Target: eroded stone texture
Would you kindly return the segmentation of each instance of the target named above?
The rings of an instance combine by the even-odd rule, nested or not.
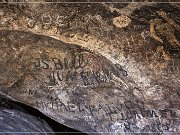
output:
[[[36,108],[48,116],[63,124],[84,132],[96,132],[100,134],[103,132],[122,134],[130,133],[140,133],[169,134],[171,133],[178,134],[180,127],[179,117],[180,113],[179,108],[180,61],[179,20],[179,3],[149,3],[145,2],[137,3],[45,3],[40,3],[29,3],[19,4],[5,3],[0,6],[0,20],[1,25],[0,38],[1,55],[0,60],[0,74],[1,94],[9,98],[26,104]]]
[[[1,76],[5,81],[1,84],[2,88],[2,92],[10,96],[14,99],[35,107],[54,118],[58,118],[59,121],[63,123],[84,131],[87,132],[92,126],[103,126],[100,124],[96,125],[96,119],[104,119],[106,114],[103,105],[107,107],[114,102],[120,102],[110,96],[120,98],[122,95],[122,100],[126,98],[130,100],[134,97],[132,91],[132,87],[133,83],[131,79],[127,77],[127,72],[118,64],[114,65],[113,63],[101,56],[93,53],[78,46],[74,45],[66,44],[48,37],[40,36],[29,33],[14,31],[2,31],[1,36],[2,42],[4,49],[1,55],[1,66],[5,76],[1,75]],[[10,41],[9,37],[16,40],[17,44]],[[102,112],[97,108],[102,107]],[[105,118],[111,120],[111,116]],[[9,73],[9,77],[5,75]],[[11,74],[12,70],[14,74]],[[100,130],[103,127],[99,127]]]
[[[17,110],[6,109],[2,109],[1,107],[0,112],[0,118],[1,116],[0,123],[0,127],[1,133],[2,135],[13,134],[17,135],[18,134],[32,134],[43,135],[41,134],[47,135],[54,134],[53,131],[46,122],[42,120],[25,113]]]

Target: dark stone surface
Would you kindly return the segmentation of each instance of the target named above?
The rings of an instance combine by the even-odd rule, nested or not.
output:
[[[172,3],[168,1],[161,3],[159,1],[147,2],[140,2],[136,1],[132,3],[125,1],[122,3],[110,3],[106,2],[90,3],[78,3],[74,1],[65,1],[69,3],[45,3],[41,2],[35,3],[5,3],[0,6],[0,64],[0,83],[1,89],[0,93],[7,98],[24,103],[37,109],[46,115],[63,124],[84,132],[94,132],[101,134],[105,133],[112,134],[144,133],[151,134],[179,134],[180,101],[179,99],[180,79],[180,43],[179,39],[180,23],[179,16],[180,8],[179,3]]]

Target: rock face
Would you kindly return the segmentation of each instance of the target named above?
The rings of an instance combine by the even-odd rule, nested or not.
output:
[[[0,98],[0,131],[2,135],[12,134],[14,135],[23,134],[27,134],[50,135],[50,134],[53,135],[54,133],[53,129],[50,127],[46,121],[36,115],[36,116],[32,114],[31,116],[26,108],[25,110],[25,104],[23,107],[16,103],[12,101],[2,98]],[[33,108],[30,107],[32,111]]]
[[[49,127],[45,121],[36,118],[32,116],[17,110],[4,109],[0,109],[0,118],[1,116],[0,123],[1,123],[0,126],[1,134],[4,135],[11,134],[13,133],[14,135],[23,134],[27,134],[31,133],[39,135],[41,134],[48,135],[53,134],[53,130]]]
[[[36,3],[4,3],[0,5],[0,95],[7,98],[29,105],[39,110],[46,115],[63,124],[68,126],[90,134],[116,133],[119,134],[137,133],[156,134],[178,134],[180,127],[180,108],[179,104],[180,92],[180,43],[179,35],[180,27],[179,4],[174,2],[159,3],[155,2],[117,3],[71,3],[67,1],[64,3],[46,3],[42,2]]]

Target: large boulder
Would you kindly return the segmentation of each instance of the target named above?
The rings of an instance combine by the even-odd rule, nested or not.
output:
[[[179,103],[180,91],[180,48],[179,33],[180,29],[179,20],[179,4],[174,2],[158,3],[160,2],[110,3],[75,3],[71,1],[65,1],[69,3],[30,3],[26,2],[20,3],[3,3],[0,7],[0,87],[1,96],[26,104],[35,108],[58,122],[68,126],[90,134],[97,134],[110,133],[124,134],[129,133],[178,134],[180,127],[180,108]]]

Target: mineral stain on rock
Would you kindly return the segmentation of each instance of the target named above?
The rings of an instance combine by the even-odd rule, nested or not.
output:
[[[96,133],[99,134],[107,133],[126,134],[130,133],[134,134],[138,133],[155,134],[178,134],[180,122],[179,99],[180,70],[179,33],[179,21],[178,17],[179,9],[178,3],[166,3],[162,4],[154,2],[138,2],[136,3],[73,3],[62,3],[40,4],[26,3],[21,5],[8,3],[2,3],[0,13],[1,19],[0,44],[0,94],[6,97],[23,103],[33,107],[60,123],[90,134]]]

